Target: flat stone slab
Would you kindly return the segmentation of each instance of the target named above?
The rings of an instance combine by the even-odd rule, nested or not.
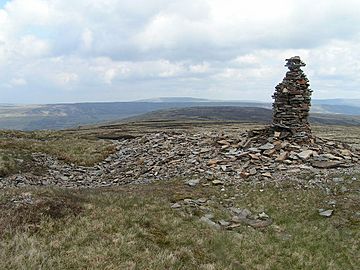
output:
[[[343,164],[342,162],[330,161],[313,161],[312,164],[313,167],[318,168],[335,168],[339,167]]]

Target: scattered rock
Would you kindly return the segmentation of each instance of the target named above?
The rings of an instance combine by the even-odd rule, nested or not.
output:
[[[341,162],[331,161],[314,161],[311,163],[313,167],[318,168],[326,169],[331,168],[335,168],[339,167],[342,163]]]
[[[310,158],[313,153],[313,151],[311,150],[305,150],[301,152],[296,155],[303,160],[306,160]]]
[[[258,215],[260,219],[269,219],[270,217],[264,212],[263,212]]]
[[[197,203],[202,204],[206,203],[208,201],[207,198],[200,198],[196,200]]]
[[[221,140],[217,141],[218,144],[223,145],[230,145],[230,143],[228,141],[224,140]]]
[[[220,180],[214,180],[213,179],[212,184],[216,186],[219,185],[224,185],[224,182]]]
[[[228,166],[224,165],[219,166],[221,167],[222,171],[224,171],[224,173],[227,169],[227,167]]]
[[[260,150],[269,150],[274,148],[275,146],[271,143],[267,143],[259,147]]]
[[[344,186],[342,186],[340,190],[341,193],[346,193],[348,190],[348,188]]]
[[[271,173],[267,172],[268,173],[262,173],[261,175],[268,178],[272,178],[272,177]]]
[[[210,226],[216,229],[220,229],[220,225],[216,223],[210,219],[204,216],[200,218],[200,221],[205,223]]]
[[[214,218],[214,214],[210,213],[207,214],[203,217],[205,217],[209,219],[213,219]]]
[[[175,203],[171,205],[171,208],[176,209],[181,208],[181,204],[177,203]]]
[[[247,217],[251,215],[252,214],[251,211],[245,208],[241,209],[233,207],[230,207],[229,209],[230,211],[238,216],[246,218]]]
[[[198,179],[194,179],[187,181],[186,184],[191,187],[194,187],[199,184],[200,180]]]
[[[286,160],[289,154],[289,153],[285,151],[285,152],[280,153],[276,159],[276,161],[282,161]]]
[[[251,168],[249,172],[250,175],[255,175],[257,172],[256,168]]]
[[[227,221],[223,220],[219,220],[218,222],[221,226],[226,227],[230,225],[231,223]]]
[[[329,200],[328,202],[328,206],[329,205],[335,206],[337,202],[336,200]]]
[[[270,226],[272,224],[272,220],[270,219],[262,220],[256,219],[258,220],[245,219],[247,220],[242,221],[246,224],[254,228],[264,228]]]
[[[331,217],[333,213],[334,210],[331,210],[319,209],[319,215],[325,217]]]

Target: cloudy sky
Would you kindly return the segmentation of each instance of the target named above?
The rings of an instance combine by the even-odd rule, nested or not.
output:
[[[47,103],[93,101],[120,101],[169,96],[186,96],[232,100],[255,100],[270,101],[275,85],[281,81],[286,71],[284,59],[298,54],[308,64],[304,69],[309,78],[315,98],[360,98],[360,0],[354,0],[201,0],[0,0],[0,103]]]

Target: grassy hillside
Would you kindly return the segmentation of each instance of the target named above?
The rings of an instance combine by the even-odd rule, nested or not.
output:
[[[7,269],[355,269],[360,262],[358,257],[359,237],[359,217],[353,214],[359,211],[359,181],[350,182],[355,176],[358,180],[360,175],[344,175],[347,192],[329,196],[321,188],[301,189],[291,182],[285,182],[279,185],[265,184],[244,184],[240,187],[227,186],[224,193],[220,187],[187,187],[181,179],[142,186],[130,186],[116,189],[98,190],[23,189],[5,191],[0,193],[0,269]],[[228,230],[217,229],[201,221],[202,216],[211,213],[213,221],[231,218],[227,209],[228,205],[240,208],[246,208],[255,213],[264,212],[272,218],[273,224],[269,227],[257,229],[244,225]],[[182,199],[196,200],[203,197],[208,200],[201,209],[190,205],[176,210],[170,207],[173,203]],[[318,208],[329,207],[327,202],[336,200],[335,214],[329,219],[318,215]],[[328,184],[329,189],[337,188],[335,184]],[[29,205],[26,201],[34,202]]]
[[[360,244],[360,196],[360,173],[358,169],[347,169],[342,171],[324,171],[319,174],[309,171],[290,173],[284,178],[258,182],[244,181],[215,185],[206,179],[201,179],[198,185],[191,187],[186,183],[191,179],[180,178],[139,185],[126,185],[116,188],[90,189],[64,189],[49,187],[31,187],[12,189],[0,189],[0,269],[356,269],[359,264],[358,248]],[[169,130],[178,133],[186,129],[233,130],[240,132],[259,126],[254,124],[195,121],[171,122],[160,121],[156,122],[127,123],[123,124],[54,132],[22,132],[8,131],[0,133],[0,152],[9,169],[6,173],[34,171],[30,158],[32,152],[43,152],[57,157],[68,163],[91,165],[104,159],[113,149],[109,142],[100,138],[128,138]],[[360,145],[360,127],[326,126],[313,126],[314,133],[318,136],[347,141],[351,145]],[[220,227],[218,223],[233,219],[232,207],[246,209],[256,216],[267,214],[273,223],[261,227],[254,227],[240,223],[230,228]],[[320,208],[334,210],[332,217],[319,216]],[[10,164],[23,164],[11,169]]]
[[[23,132],[17,131],[0,131],[0,177],[17,172],[32,172],[36,174],[41,174],[43,169],[33,165],[31,154],[38,152],[45,153],[53,156],[68,163],[73,163],[86,166],[93,165],[102,160],[114,151],[114,146],[107,142],[83,136],[80,133],[45,131]]]

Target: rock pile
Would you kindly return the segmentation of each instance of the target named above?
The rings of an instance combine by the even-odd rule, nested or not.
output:
[[[117,151],[102,162],[92,167],[77,166],[73,164],[66,164],[50,156],[38,153],[33,155],[35,162],[47,168],[47,173],[42,176],[37,176],[24,174],[14,175],[0,180],[0,186],[53,185],[64,187],[95,187],[114,186],[132,183],[146,183],[156,180],[166,180],[180,177],[189,180],[188,185],[224,185],[236,183],[243,181],[260,181],[268,179],[279,181],[289,175],[307,172],[317,173],[322,169],[347,168],[358,164],[360,158],[359,151],[343,143],[317,138],[311,143],[304,145],[289,140],[272,137],[265,137],[261,130],[239,134],[235,131],[224,134],[216,129],[198,129],[178,131],[165,131],[158,133],[146,134],[142,136],[113,142],[117,144]]]
[[[305,63],[301,61],[300,56],[295,56],[285,60],[287,61],[285,66],[289,69],[283,81],[276,86],[276,90],[273,96],[275,100],[273,104],[273,127],[279,136],[292,136],[297,141],[309,141],[311,138],[311,131],[308,119],[309,114],[312,90],[309,89],[309,82],[301,67],[305,66]]]

